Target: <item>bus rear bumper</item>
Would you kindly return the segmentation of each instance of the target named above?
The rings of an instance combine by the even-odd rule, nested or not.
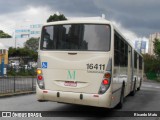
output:
[[[111,94],[108,92],[102,95],[97,94],[93,94],[80,93],[68,92],[58,91],[44,90],[38,89],[36,94],[37,96],[38,101],[50,101],[66,103],[75,104],[85,105],[99,107],[112,108],[110,107],[111,105]]]

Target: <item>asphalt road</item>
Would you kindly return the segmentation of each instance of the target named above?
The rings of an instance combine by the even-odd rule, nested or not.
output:
[[[159,111],[160,113],[160,84],[154,82],[146,81],[147,82],[143,82],[140,92],[139,90],[134,97],[132,96],[126,96],[124,104],[123,109],[120,110],[116,109],[111,110],[85,106],[72,105],[59,103],[53,102],[38,102],[37,103],[35,94],[18,96],[4,98],[0,98],[0,111],[50,111],[49,113],[53,115],[55,112],[60,111],[64,111],[62,112],[62,117],[60,117],[61,114],[57,117],[53,117],[52,119],[60,120],[62,119],[67,120],[65,119],[72,120],[78,119],[87,120],[92,120],[96,119],[101,120],[112,120],[116,119],[121,120],[125,120],[129,119],[134,120],[160,120],[160,117],[123,117],[125,118],[119,117],[100,117],[97,113],[103,112],[101,113],[104,114],[113,114],[117,112],[118,111],[123,113],[124,115],[125,111],[128,115],[127,111],[143,111],[141,112],[150,111]],[[90,114],[94,113],[94,117],[88,117],[84,116],[84,113]],[[63,117],[63,112],[67,112],[71,117]],[[52,118],[50,117],[46,118],[37,118],[37,120],[41,120],[41,119],[45,120],[49,120]],[[78,117],[74,117],[74,112],[78,113]],[[1,119],[9,119],[7,118],[0,118]],[[17,118],[10,118],[13,119],[17,120]],[[32,119],[36,119],[34,118],[29,118]]]

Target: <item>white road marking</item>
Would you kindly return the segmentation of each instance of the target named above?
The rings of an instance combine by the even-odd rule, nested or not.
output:
[[[152,85],[143,84],[142,87],[155,88],[160,89],[160,86]]]
[[[154,87],[156,88],[160,88],[159,85],[158,87]]]

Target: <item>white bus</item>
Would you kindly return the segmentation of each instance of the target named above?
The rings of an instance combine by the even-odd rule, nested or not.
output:
[[[122,35],[115,27],[111,22],[101,18],[95,19],[89,18],[91,19],[77,19],[47,23],[43,26],[42,31],[39,47],[38,58],[37,81],[36,93],[38,101],[52,101],[64,103],[76,104],[92,106],[108,108],[112,108],[116,106],[120,108],[122,107],[124,98],[129,94],[134,95],[136,91],[140,89],[143,78],[143,61],[142,57],[138,52],[134,50],[131,44]]]

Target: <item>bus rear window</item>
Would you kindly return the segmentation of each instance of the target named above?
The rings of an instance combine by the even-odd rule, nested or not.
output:
[[[66,25],[57,25],[47,26],[43,27],[42,32],[41,42],[40,49],[43,50],[54,50],[73,51],[109,51],[110,49],[111,30],[109,25],[95,24],[68,24]]]

